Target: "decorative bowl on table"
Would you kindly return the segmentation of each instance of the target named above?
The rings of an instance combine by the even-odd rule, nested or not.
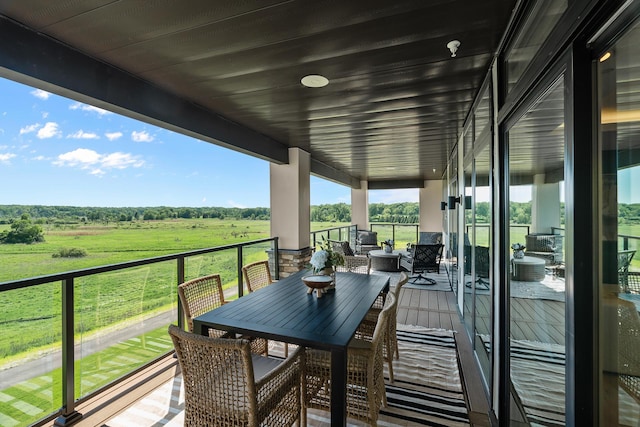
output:
[[[311,293],[315,290],[317,291],[318,297],[322,297],[323,290],[331,285],[334,279],[329,275],[308,275],[310,276],[305,276],[301,279],[309,289],[308,289],[307,293]]]

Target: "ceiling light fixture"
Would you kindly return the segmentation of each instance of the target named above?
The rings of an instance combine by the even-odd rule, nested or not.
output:
[[[302,78],[301,81],[302,84],[307,87],[317,88],[326,86],[330,82],[327,78],[321,75],[307,75]]]
[[[456,53],[461,43],[457,40],[453,40],[449,42],[448,42],[446,46],[450,51],[451,53],[451,57],[456,57]]]

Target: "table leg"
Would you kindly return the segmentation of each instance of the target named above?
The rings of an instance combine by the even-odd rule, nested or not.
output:
[[[347,353],[346,349],[333,349],[331,352],[331,426],[347,426],[346,395],[347,361]]]

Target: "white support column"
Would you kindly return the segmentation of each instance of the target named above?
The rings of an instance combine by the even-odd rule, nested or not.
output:
[[[310,258],[311,251],[310,247],[310,154],[298,148],[289,148],[289,164],[279,165],[270,163],[270,182],[271,236],[279,237],[279,262],[281,276],[286,276],[303,268]]]
[[[361,181],[360,189],[351,189],[351,225],[357,225],[358,230],[368,230],[369,228],[368,190],[368,181]]]
[[[419,189],[419,210],[420,214],[419,225],[419,231],[442,231],[442,213],[440,206],[442,199],[442,186],[443,184],[441,180],[425,180],[424,187]]]
[[[560,227],[560,183],[545,183],[545,174],[534,175],[534,183],[532,187],[532,210],[531,214],[532,222],[532,233],[551,233],[551,227]]]

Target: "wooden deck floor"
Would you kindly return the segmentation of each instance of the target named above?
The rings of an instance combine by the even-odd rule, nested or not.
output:
[[[411,289],[403,288],[400,295],[398,310],[398,323],[417,325],[432,328],[441,328],[456,331],[456,341],[459,355],[461,376],[467,397],[470,410],[469,414],[472,425],[477,426],[489,426],[488,409],[488,402],[487,397],[482,387],[482,381],[474,357],[471,345],[457,308],[455,294],[451,291],[431,291],[427,289]]]
[[[458,348],[461,375],[467,396],[470,410],[470,420],[474,426],[490,426],[488,416],[488,401],[482,385],[483,383],[473,352],[471,343],[456,304],[456,295],[451,291],[431,291],[427,288],[423,289],[412,289],[402,288],[398,310],[398,323],[411,324],[433,328],[441,328],[457,331],[456,340]],[[525,298],[511,298],[511,336],[515,339],[553,343],[564,345],[565,309],[565,302]],[[485,331],[490,331],[490,311],[491,303],[489,295],[476,295],[476,321],[482,323],[478,328]]]

